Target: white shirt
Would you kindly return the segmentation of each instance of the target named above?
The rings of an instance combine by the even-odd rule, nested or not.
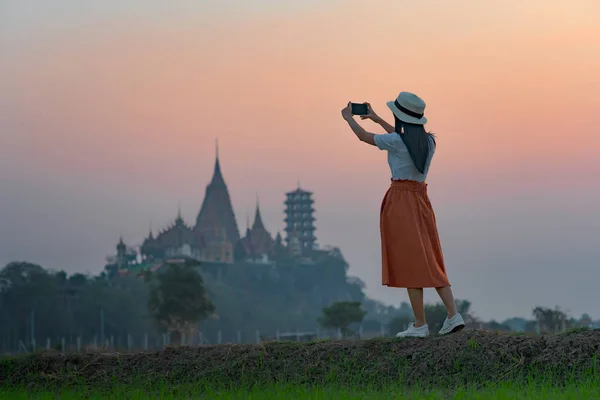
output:
[[[399,134],[394,132],[386,134],[378,134],[374,136],[374,141],[377,147],[381,150],[386,150],[388,153],[388,162],[393,180],[412,180],[421,182],[425,181],[435,150],[435,144],[433,136],[429,134],[430,148],[431,150],[425,165],[424,174],[420,173],[415,166],[409,153],[407,148]]]

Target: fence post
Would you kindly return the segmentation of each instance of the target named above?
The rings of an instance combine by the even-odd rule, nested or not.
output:
[[[279,329],[277,329],[276,334],[276,340],[279,341],[280,339],[280,334]]]
[[[76,343],[77,353],[80,353],[81,351],[81,338],[79,335],[76,340]]]
[[[46,342],[46,349],[49,350],[50,350],[51,346],[51,341],[49,337],[47,337]]]
[[[222,334],[220,330],[218,332],[217,339],[217,343],[220,344],[222,343]]]
[[[298,328],[296,331],[296,341],[299,342],[300,342],[300,334]]]
[[[65,339],[63,336],[61,339],[61,349],[62,353],[65,353]]]

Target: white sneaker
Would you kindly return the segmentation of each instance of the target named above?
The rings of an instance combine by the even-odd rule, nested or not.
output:
[[[400,332],[396,333],[396,337],[427,337],[429,334],[428,324],[423,325],[420,327],[416,327],[414,323],[410,323],[407,330]]]
[[[465,328],[465,324],[463,318],[458,312],[455,316],[450,319],[446,318],[443,324],[443,326],[439,332],[440,335],[444,335],[457,332]]]

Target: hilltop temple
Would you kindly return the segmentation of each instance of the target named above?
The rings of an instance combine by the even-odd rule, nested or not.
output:
[[[197,216],[195,226],[187,225],[179,212],[171,224],[155,234],[151,229],[138,251],[127,247],[121,238],[118,244],[116,256],[109,256],[106,269],[121,273],[127,273],[135,269],[158,269],[166,260],[184,258],[192,261],[230,264],[241,262],[268,264],[275,264],[278,259],[287,258],[301,258],[308,260],[318,248],[316,242],[312,193],[299,188],[286,194],[285,207],[285,240],[279,232],[274,238],[264,225],[259,205],[257,201],[253,225],[248,224],[243,238],[240,234],[228,189],[223,176],[217,148],[213,176],[206,188],[204,200]]]

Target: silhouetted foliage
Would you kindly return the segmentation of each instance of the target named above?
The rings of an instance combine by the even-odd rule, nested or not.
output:
[[[558,306],[553,309],[539,306],[534,308],[532,313],[539,327],[540,333],[554,332],[562,330],[563,325],[567,328],[569,328],[571,324],[567,317],[566,313],[561,310]]]
[[[134,278],[123,277],[118,283],[81,274],[75,274],[69,277],[63,271],[57,272],[47,271],[38,265],[24,262],[12,262],[0,270],[0,335],[0,346],[18,347],[18,341],[24,341],[28,347],[32,344],[32,335],[37,338],[38,344],[48,338],[55,343],[64,337],[67,345],[74,343],[76,337],[81,337],[90,342],[95,338],[99,344],[102,327],[106,338],[111,336],[124,337],[128,334],[141,335],[150,330],[150,321],[146,317],[147,285]]]
[[[202,277],[197,271],[191,267],[177,264],[172,264],[156,275],[151,284],[150,295],[148,306],[150,313],[158,325],[159,329],[175,333],[178,338],[183,333],[189,333],[197,327],[199,321],[213,315],[215,308],[207,295]]]
[[[360,302],[351,302],[343,301],[333,303],[331,306],[323,308],[322,312],[322,316],[318,318],[318,322],[322,327],[327,328],[339,329],[344,337],[350,334],[349,326],[354,323],[360,323],[366,314],[362,307]]]

